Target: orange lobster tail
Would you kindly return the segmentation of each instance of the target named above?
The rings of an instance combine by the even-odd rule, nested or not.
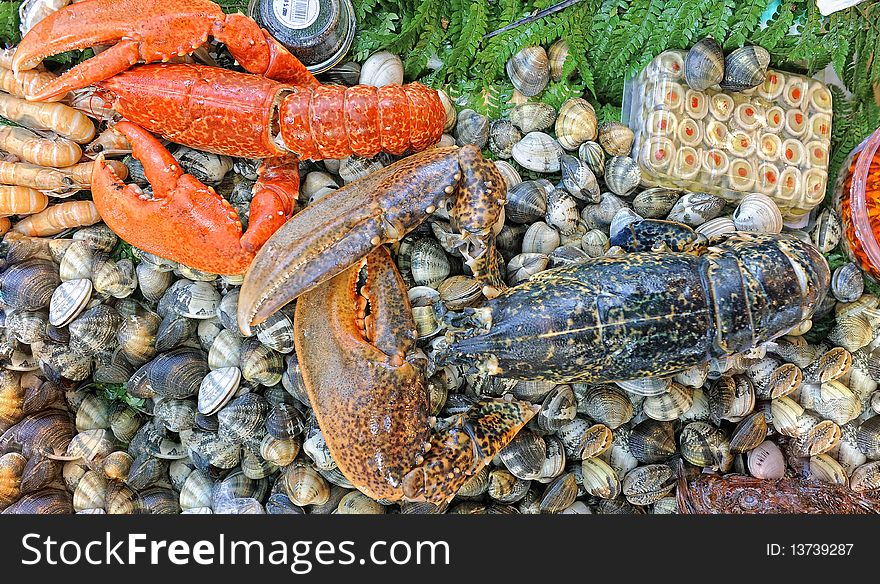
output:
[[[370,158],[382,151],[399,155],[409,150],[420,151],[439,141],[444,125],[445,113],[437,92],[418,83],[412,83],[404,86],[391,85],[378,88],[360,85],[348,88],[340,86],[321,86],[313,88],[296,88],[280,103],[281,133],[286,147],[304,159],[340,158],[353,154]]]

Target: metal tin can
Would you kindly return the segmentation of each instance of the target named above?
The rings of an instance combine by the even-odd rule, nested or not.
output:
[[[248,15],[280,42],[313,73],[321,73],[339,63],[348,51],[355,35],[355,20],[353,7],[350,0],[250,0]]]

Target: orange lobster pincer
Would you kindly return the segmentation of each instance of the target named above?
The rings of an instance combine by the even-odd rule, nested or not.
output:
[[[43,99],[91,84],[98,84],[117,112],[129,121],[116,125],[132,144],[133,156],[141,160],[154,191],[151,199],[135,185],[125,185],[99,156],[92,178],[92,197],[104,221],[127,242],[144,250],[204,271],[222,274],[243,274],[266,239],[295,213],[299,184],[298,159],[340,158],[354,154],[370,158],[383,151],[393,154],[422,150],[439,141],[445,113],[437,92],[416,83],[400,86],[322,86],[300,62],[247,16],[225,14],[209,0],[160,0],[149,3],[124,0],[89,0],[65,7],[43,20],[25,35],[12,61],[16,72],[35,67],[44,57],[68,50],[115,42],[114,46],[85,61],[38,90],[30,99]],[[149,131],[186,146],[225,155],[264,159],[251,204],[249,226],[244,235],[237,215],[227,201],[186,173]],[[204,43],[209,35],[225,43],[234,57],[253,75],[199,65],[157,64],[127,68],[138,62],[162,61],[191,52]]]

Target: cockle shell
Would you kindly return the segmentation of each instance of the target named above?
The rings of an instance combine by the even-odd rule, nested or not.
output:
[[[748,452],[748,469],[751,474],[757,478],[768,479],[779,479],[784,476],[786,467],[785,460],[782,452],[774,442],[770,441],[764,441],[758,447]]]
[[[530,46],[521,50],[508,60],[506,67],[507,74],[516,89],[525,96],[530,97],[539,94],[548,84],[550,76],[549,59],[544,48],[540,46]]]
[[[545,216],[545,220],[548,225],[558,230],[563,235],[570,235],[574,233],[580,220],[580,216],[575,199],[565,191],[560,189],[554,189],[547,195],[547,210]]]
[[[627,500],[634,505],[649,505],[664,497],[675,487],[676,477],[671,467],[665,464],[655,464],[638,467],[626,473],[622,481],[622,491]]]
[[[628,438],[628,448],[630,453],[639,461],[647,464],[661,462],[676,453],[678,449],[675,438],[674,426],[669,422],[663,422],[647,419],[633,427]]]
[[[541,221],[534,223],[529,227],[524,236],[522,246],[523,253],[532,253],[549,254],[560,245],[560,235],[558,230]]]

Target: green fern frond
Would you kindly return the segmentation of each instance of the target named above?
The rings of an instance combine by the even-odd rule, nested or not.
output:
[[[0,3],[0,41],[11,46],[17,44],[20,39],[19,24],[19,15],[18,13],[21,2],[16,1],[12,2],[4,2]]]

